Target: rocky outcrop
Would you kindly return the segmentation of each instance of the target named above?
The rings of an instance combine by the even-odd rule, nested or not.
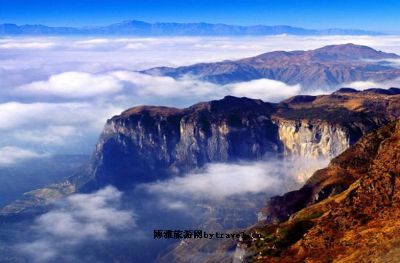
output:
[[[363,137],[360,141],[333,160],[328,167],[317,172],[312,176],[303,188],[274,199],[269,205],[270,211],[284,210],[291,215],[289,220],[274,224],[260,223],[248,231],[256,231],[265,237],[245,240],[238,245],[247,252],[242,261],[257,262],[390,262],[396,262],[399,256],[398,243],[400,236],[400,198],[399,194],[400,180],[400,166],[398,161],[400,157],[400,121],[396,121],[382,128]],[[277,203],[278,199],[282,207],[278,208]]]
[[[98,142],[91,166],[92,181],[85,186],[89,189],[111,184],[123,188],[135,183],[152,181],[184,173],[212,162],[232,162],[240,160],[254,160],[268,154],[287,157],[298,156],[313,158],[331,158],[339,154],[353,144],[364,134],[379,127],[400,116],[400,98],[396,95],[383,94],[377,91],[359,92],[351,92],[347,89],[331,95],[319,96],[297,96],[277,104],[268,103],[258,100],[228,96],[221,100],[200,103],[184,109],[144,106],[132,108],[109,120]]]
[[[342,126],[322,121],[313,122],[308,120],[294,121],[280,120],[278,123],[278,133],[279,139],[282,143],[284,148],[284,156],[299,156],[313,158],[326,157],[331,158],[341,153],[349,147],[350,143],[348,130]]]
[[[271,104],[245,98],[226,97],[222,100],[205,103],[201,103],[185,109],[174,109],[159,107],[140,107],[131,109],[113,118],[108,121],[97,145],[92,166],[97,180],[98,185],[113,184],[118,186],[129,185],[129,183],[150,181],[185,172],[212,162],[229,162],[244,159],[255,159],[262,156],[268,152],[280,153],[280,145],[277,135],[277,128],[271,119],[271,113],[275,107]]]

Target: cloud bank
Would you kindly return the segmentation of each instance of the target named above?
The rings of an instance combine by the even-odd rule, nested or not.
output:
[[[134,216],[131,211],[119,209],[122,193],[112,187],[107,187],[92,194],[76,194],[68,197],[49,212],[38,217],[32,228],[36,234],[37,238],[31,242],[23,243],[16,247],[22,251],[31,258],[34,262],[46,262],[52,260],[56,260],[62,251],[75,248],[89,241],[106,241],[112,238],[112,233],[134,228],[136,224]]]
[[[222,199],[240,195],[262,193],[277,194],[292,190],[301,185],[311,176],[314,171],[323,167],[328,163],[328,160],[322,159],[318,160],[305,158],[294,158],[290,160],[284,160],[273,158],[250,162],[241,162],[233,164],[222,163],[210,164],[197,172],[193,172],[181,177],[176,177],[168,180],[151,183],[142,186],[152,193],[157,193],[163,196],[184,197],[182,200],[174,202],[175,208],[184,207],[185,199],[189,198],[200,199],[222,200]]]
[[[353,88],[359,90],[363,90],[373,88],[385,88],[396,87],[400,87],[400,79],[395,79],[391,80],[382,82],[366,81],[358,81],[350,83],[349,83],[342,85],[348,87]]]
[[[0,167],[3,166],[8,166],[27,160],[45,157],[49,156],[48,155],[43,153],[39,153],[31,150],[28,150],[12,146],[5,146],[0,148]]]
[[[278,81],[263,79],[226,85],[218,85],[188,77],[176,80],[168,77],[150,76],[134,72],[152,67],[161,66],[182,66],[202,62],[211,62],[248,57],[271,51],[282,50],[314,49],[329,44],[353,43],[367,45],[382,51],[400,53],[400,38],[396,36],[317,36],[307,37],[281,36],[249,37],[174,37],[82,38],[32,37],[0,39],[0,79],[0,129],[3,135],[0,139],[0,147],[13,146],[32,151],[41,147],[50,153],[90,153],[106,119],[130,107],[141,104],[152,104],[179,107],[184,107],[200,101],[219,99],[227,95],[242,96],[270,101],[277,101],[298,94],[301,87],[297,85],[290,86]],[[359,88],[375,86],[382,86],[381,83],[353,83],[348,85]],[[385,87],[395,85],[398,81],[385,83]],[[55,127],[63,127],[58,135]],[[41,144],[39,137],[44,138]],[[67,133],[64,127],[69,127]]]
[[[46,81],[39,81],[30,83],[17,88],[18,94],[41,96],[52,96],[64,98],[88,98],[103,95],[109,95],[121,91],[122,85],[118,80],[109,75],[95,75],[82,72],[64,72],[64,73],[53,75]]]
[[[235,84],[227,85],[229,93],[236,96],[241,97],[246,97],[268,101],[277,102],[286,98],[297,95],[301,92],[301,85],[288,85],[282,82],[274,80],[266,79],[258,79],[245,82],[237,83]]]

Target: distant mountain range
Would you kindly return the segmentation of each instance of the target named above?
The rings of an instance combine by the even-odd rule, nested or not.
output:
[[[394,79],[400,77],[400,69],[389,62],[392,59],[400,59],[400,56],[393,53],[387,53],[373,49],[369,47],[352,44],[343,44],[341,45],[332,45],[313,50],[303,51],[277,51],[266,53],[253,57],[232,61],[231,60],[213,63],[202,63],[186,66],[174,68],[168,67],[161,67],[149,69],[142,72],[147,74],[169,76],[175,78],[179,78],[187,75],[211,82],[221,84],[225,84],[264,78],[281,81],[290,85],[301,84],[304,90],[321,89],[337,87],[350,82],[371,80],[379,82]]]
[[[384,35],[379,32],[351,29],[341,29],[337,28],[320,30],[295,27],[284,25],[268,26],[264,25],[244,26],[221,24],[199,23],[149,23],[135,20],[131,20],[105,26],[76,28],[74,27],[53,27],[42,25],[18,25],[9,23],[5,24],[0,24],[0,35],[129,35],[152,36],[229,36],[252,35],[258,36],[263,35],[277,35],[281,34],[298,35]]]

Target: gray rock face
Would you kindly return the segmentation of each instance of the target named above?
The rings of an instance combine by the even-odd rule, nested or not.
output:
[[[211,162],[229,162],[244,159],[255,159],[269,152],[281,153],[281,145],[277,136],[277,126],[271,121],[272,104],[244,98],[226,97],[224,100],[198,104],[186,109],[173,109],[158,107],[141,107],[131,109],[113,118],[108,121],[97,145],[94,157],[93,170],[100,185],[111,183],[118,186],[122,186],[130,181],[150,181],[162,178],[170,175],[183,173]]]
[[[337,93],[329,96],[319,96],[312,99],[296,98],[277,104],[266,103],[262,101],[228,96],[221,100],[202,103],[184,109],[144,106],[132,108],[109,120],[98,142],[91,167],[93,179],[87,187],[99,187],[110,184],[123,188],[135,183],[153,181],[184,173],[212,162],[232,162],[240,160],[254,160],[268,154],[285,157],[298,156],[313,158],[331,158],[341,153],[357,140],[360,136],[385,124],[399,116],[398,96],[365,92],[338,96]],[[355,110],[346,106],[354,100],[376,108],[376,110],[365,109]],[[383,100],[389,107],[378,107]]]
[[[332,158],[346,150],[350,145],[348,129],[340,125],[332,124],[325,122],[313,122],[308,120],[296,121],[287,121],[286,120],[278,122],[279,130],[278,129],[279,139],[282,143],[284,147],[284,156],[299,156],[313,158],[325,157]]]

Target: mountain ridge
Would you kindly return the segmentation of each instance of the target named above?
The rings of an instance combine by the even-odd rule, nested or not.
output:
[[[225,36],[254,35],[254,36],[287,34],[292,35],[383,35],[383,33],[365,30],[353,29],[343,29],[335,28],[318,30],[314,29],[308,29],[284,25],[269,26],[263,25],[244,26],[223,24],[222,23],[216,24],[200,22],[201,23],[187,23],[161,22],[151,23],[135,20],[128,20],[104,26],[78,27],[53,27],[42,25],[18,25],[10,23],[0,24],[0,35],[120,35],[165,36],[179,35],[184,36]]]
[[[231,60],[212,63],[202,63],[178,67],[174,68],[170,67],[157,67],[142,71],[141,72],[146,74],[168,76],[178,79],[187,75],[201,80],[224,85],[227,84],[265,78],[280,81],[290,85],[302,84],[303,91],[308,91],[318,89],[329,89],[357,81],[374,81],[378,82],[390,80],[400,77],[400,69],[394,65],[391,64],[390,60],[396,60],[400,58],[397,54],[379,51],[367,46],[357,45],[350,43],[345,44],[331,45],[312,50],[280,51],[275,51],[261,54],[257,56],[236,60]]]

